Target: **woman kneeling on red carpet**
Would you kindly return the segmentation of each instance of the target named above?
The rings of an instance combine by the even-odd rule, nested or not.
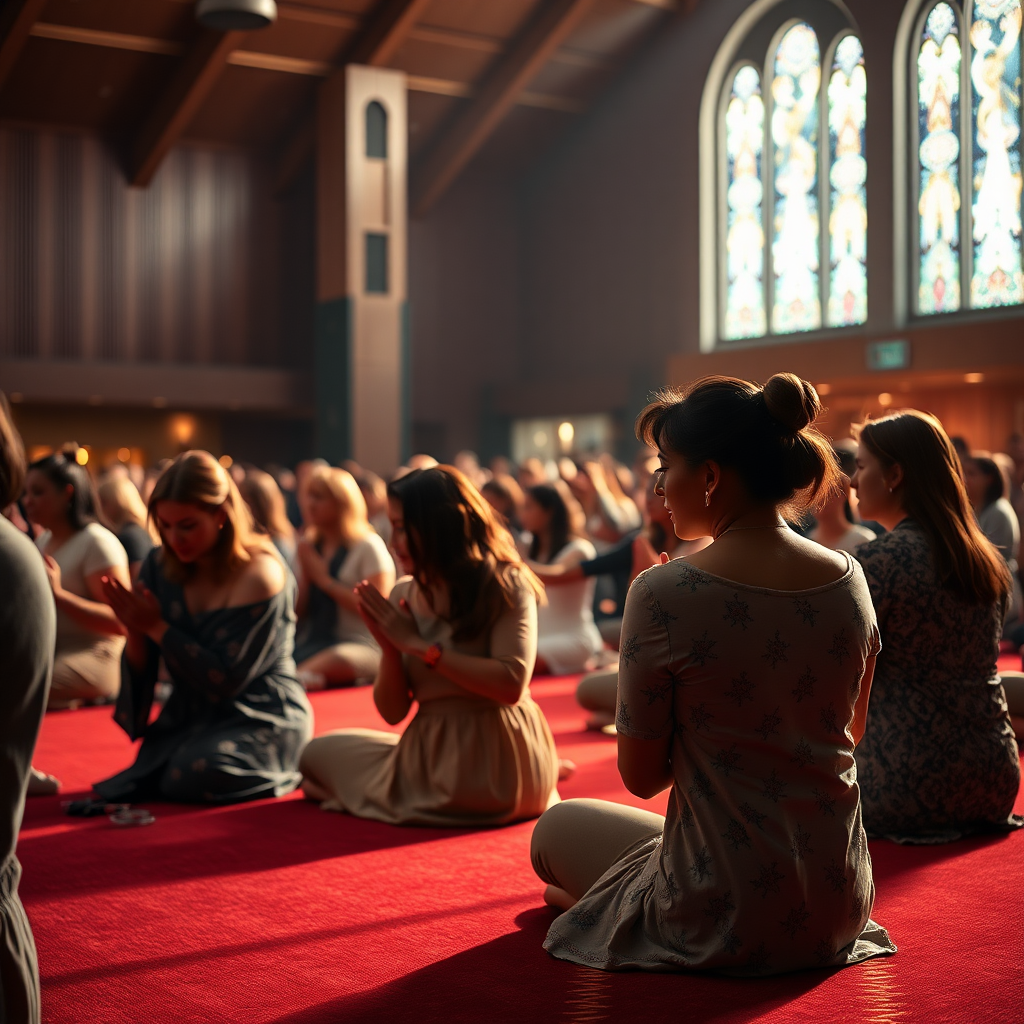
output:
[[[158,480],[148,504],[164,545],[146,557],[133,592],[111,578],[105,585],[110,604],[130,632],[122,663],[123,680],[114,718],[132,739],[143,738],[135,764],[94,787],[104,799],[131,801],[155,797],[184,802],[226,803],[287,794],[299,785],[298,755],[312,732],[312,710],[297,677],[293,659],[295,583],[269,539],[253,533],[251,516],[231,478],[209,453],[194,450],[180,455]],[[148,723],[162,655],[170,674],[173,688],[157,720]]]
[[[532,854],[548,902],[566,911],[552,925],[544,946],[557,957],[604,970],[706,970],[755,975],[849,964],[896,950],[883,929],[870,920],[874,888],[856,778],[854,748],[863,728],[879,636],[865,577],[852,557],[799,537],[785,522],[838,486],[838,469],[828,441],[811,425],[821,409],[814,387],[790,374],[779,374],[763,388],[731,378],[709,377],[648,407],[638,422],[638,435],[659,450],[662,494],[680,540],[712,536],[710,547],[643,571],[628,591],[621,636],[617,720],[618,764],[625,786],[638,797],[648,800],[669,788],[667,817],[605,801],[572,799],[547,811],[534,830]]]
[[[372,695],[379,712],[390,725],[402,722],[416,701],[420,707],[402,735],[363,729],[347,729],[318,737],[309,743],[301,757],[304,793],[325,808],[396,824],[445,825],[499,824],[536,817],[557,800],[558,762],[552,735],[528,688],[537,650],[537,601],[544,589],[516,551],[512,537],[468,480],[454,467],[441,466],[411,472],[388,487],[393,552],[411,575],[397,581],[388,601],[368,582],[357,587],[362,615],[383,652]]]

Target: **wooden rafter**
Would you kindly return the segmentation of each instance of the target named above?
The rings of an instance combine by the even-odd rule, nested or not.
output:
[[[407,37],[430,0],[381,0],[342,62],[342,68],[349,63],[376,66],[385,66]],[[311,118],[301,123],[281,149],[274,176],[276,194],[280,195],[286,191],[312,156],[315,148],[315,134]]]
[[[423,216],[437,201],[494,131],[525,88],[574,29],[592,4],[594,0],[554,0],[543,5],[543,12],[527,29],[485,80],[475,98],[433,147],[414,180],[411,210],[412,216]]]
[[[229,57],[245,36],[244,32],[218,32],[205,29],[183,58],[177,70],[137,134],[129,155],[129,173],[131,185],[148,186],[163,159],[180,137],[215,84]]]
[[[46,0],[7,0],[0,14],[0,89],[4,85],[19,57],[34,25],[46,4]]]

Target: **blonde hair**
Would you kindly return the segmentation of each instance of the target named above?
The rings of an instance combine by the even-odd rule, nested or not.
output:
[[[105,478],[98,486],[97,492],[103,514],[115,530],[129,523],[154,531],[152,525],[148,523],[148,510],[136,486],[125,476],[118,475]]]
[[[224,511],[225,519],[219,538],[211,552],[214,578],[222,581],[252,560],[254,554],[261,552],[275,553],[269,540],[255,533],[252,516],[231,477],[209,452],[194,450],[180,454],[157,480],[149,500],[149,514],[159,528],[157,507],[161,501],[173,501],[197,506],[208,512]],[[163,562],[165,575],[174,582],[182,582],[193,574],[194,566],[184,564],[174,554],[168,544],[163,544]]]
[[[375,530],[369,522],[366,500],[354,477],[346,470],[328,466],[317,466],[311,471],[305,485],[306,494],[316,489],[333,499],[338,511],[338,529],[342,539],[349,542],[362,539]],[[313,528],[314,540],[320,541],[318,531]]]

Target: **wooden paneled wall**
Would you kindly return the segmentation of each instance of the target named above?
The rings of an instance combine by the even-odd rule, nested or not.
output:
[[[287,206],[271,199],[263,165],[245,153],[186,147],[171,152],[150,188],[129,188],[122,171],[102,142],[88,136],[5,128],[0,130],[0,358],[305,367],[312,356],[308,329],[280,311],[297,306],[294,297],[281,294],[291,277],[283,270],[298,258],[288,251]]]

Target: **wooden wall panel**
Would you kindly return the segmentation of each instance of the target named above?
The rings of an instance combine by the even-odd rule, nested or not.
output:
[[[0,128],[0,359],[98,360],[102,362],[249,365],[306,368],[311,354],[311,339],[296,338],[293,326],[282,322],[281,282],[294,255],[283,244],[289,207],[272,199],[264,165],[244,153],[184,146],[172,151],[149,189],[129,188],[120,167],[99,140],[87,136]]]

